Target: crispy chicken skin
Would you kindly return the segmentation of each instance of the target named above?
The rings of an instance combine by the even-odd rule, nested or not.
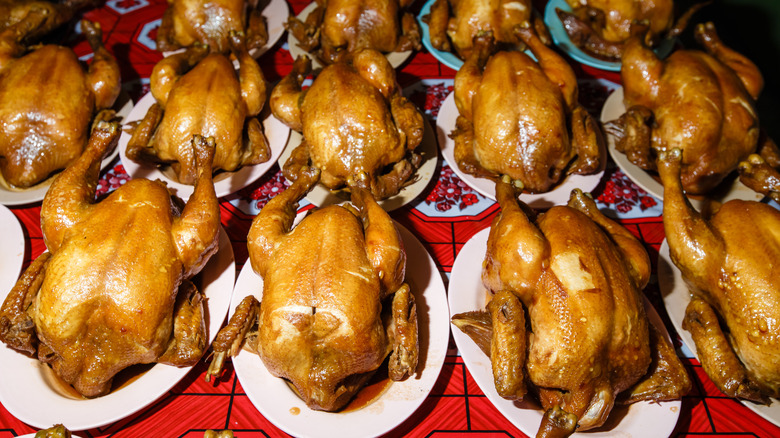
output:
[[[215,355],[206,377],[218,375],[226,355],[236,355],[243,339],[251,329],[258,332],[248,337],[249,347],[257,352],[270,372],[291,382],[300,397],[314,410],[338,411],[354,396],[389,355],[389,376],[394,381],[415,374],[418,354],[416,305],[412,293],[404,282],[406,257],[400,236],[389,216],[374,200],[368,191],[357,188],[352,192],[352,207],[330,206],[314,211],[291,230],[297,203],[316,183],[320,172],[308,167],[292,186],[269,202],[254,220],[248,236],[249,254],[253,269],[264,278],[262,304],[252,296],[245,298],[212,345]]]
[[[769,404],[768,397],[780,397],[780,363],[777,359],[780,354],[780,279],[777,274],[777,266],[780,261],[780,212],[769,205],[753,201],[734,200],[727,202],[709,219],[692,208],[685,195],[680,181],[682,165],[680,149],[674,149],[660,154],[658,167],[664,187],[664,226],[672,260],[691,287],[692,299],[686,310],[683,328],[691,333],[704,369],[721,391],[727,395]]]
[[[35,8],[21,20],[0,33],[0,138],[0,172],[8,185],[19,188],[28,188],[46,179],[53,173],[63,169],[80,155],[87,143],[90,126],[97,111],[96,119],[111,119],[113,111],[101,111],[113,105],[120,91],[120,74],[116,59],[103,47],[101,26],[82,20],[82,28],[94,52],[94,58],[86,72],[73,51],[65,47],[54,45],[42,45],[25,54],[26,48],[23,43],[26,37],[46,23],[46,15]]]
[[[316,0],[317,7],[310,13],[305,22],[291,16],[286,26],[299,42],[301,48],[324,63],[348,62],[355,53],[364,49],[372,49],[383,53],[408,51],[421,49],[420,31],[414,16],[405,10],[412,2],[411,0]]]
[[[194,156],[187,140],[194,135],[213,137],[217,145],[212,170],[236,171],[243,166],[267,162],[271,153],[258,115],[265,104],[266,88],[264,77],[259,65],[248,53],[243,33],[230,32],[229,42],[232,53],[239,61],[238,72],[228,57],[218,53],[209,53],[206,46],[196,45],[185,51],[165,58],[155,65],[151,78],[152,93],[156,100],[133,133],[126,151],[128,158],[141,163],[171,164],[180,183],[193,184],[198,176]]]
[[[206,338],[202,296],[189,279],[199,272],[217,248],[219,209],[211,178],[210,163],[213,157],[213,142],[198,137],[192,140],[199,169],[195,190],[183,210],[173,202],[163,182],[132,179],[98,203],[94,199],[101,159],[108,148],[113,147],[120,133],[118,124],[100,122],[93,132],[85,152],[58,176],[45,196],[41,210],[41,227],[48,250],[31,264],[9,294],[0,310],[0,339],[10,347],[34,356],[51,366],[56,374],[86,397],[96,397],[108,393],[115,374],[130,365],[159,362],[178,366],[195,365],[206,347]]]
[[[401,95],[393,68],[381,53],[373,50],[363,50],[354,55],[352,65],[338,63],[325,67],[317,76],[309,89],[302,91],[302,83],[311,70],[310,60],[306,56],[297,58],[290,75],[282,79],[272,91],[270,105],[274,116],[293,129],[302,132],[304,139],[293,151],[290,158],[282,167],[288,180],[296,180],[299,174],[311,165],[321,170],[321,184],[330,189],[357,186],[369,189],[375,199],[381,200],[397,194],[406,185],[412,182],[415,172],[421,162],[421,156],[414,151],[423,139],[424,125],[422,115],[414,105]]]
[[[748,59],[724,45],[719,39],[712,23],[697,25],[696,37],[707,51],[678,50],[662,61],[637,38],[633,38],[626,44],[621,71],[624,87],[624,101],[627,111],[618,119],[607,123],[604,128],[615,137],[617,150],[625,154],[633,164],[650,171],[656,171],[656,157],[660,152],[678,148],[682,150],[682,181],[684,190],[690,194],[706,194],[714,188],[745,159],[754,152],[759,153],[776,169],[780,164],[777,146],[766,135],[761,135],[755,102],[763,86],[763,78],[755,65]]]
[[[547,192],[568,173],[587,174],[598,172],[603,160],[603,136],[598,125],[577,100],[578,89],[574,73],[564,59],[542,43],[532,29],[517,27],[517,34],[530,48],[539,61],[538,63],[522,52],[512,51],[501,51],[491,56],[493,39],[489,32],[475,38],[475,50],[456,75],[454,89],[455,99],[460,115],[451,136],[455,143],[455,160],[462,171],[480,177],[496,179],[501,175],[509,175],[512,179],[521,181],[529,192]]]
[[[262,47],[268,40],[266,24],[261,10],[257,5],[258,1],[232,0],[168,0],[168,8],[164,14],[157,35],[157,49],[161,51],[170,51],[199,44],[208,46],[212,51],[227,54],[231,52],[230,32],[244,32],[247,37],[246,46],[250,50]]]
[[[649,257],[639,241],[624,228],[602,215],[594,201],[578,190],[574,190],[567,206],[556,206],[535,219],[527,214],[516,198],[519,193],[507,177],[496,183],[497,197],[502,209],[491,226],[482,274],[483,285],[493,294],[485,312],[472,312],[452,316],[453,323],[475,339],[490,356],[497,392],[506,399],[521,399],[527,391],[526,382],[537,392],[545,413],[538,437],[567,436],[575,431],[587,430],[604,424],[620,393],[628,401],[678,399],[690,389],[690,380],[675,352],[647,321],[641,291],[651,276]]]

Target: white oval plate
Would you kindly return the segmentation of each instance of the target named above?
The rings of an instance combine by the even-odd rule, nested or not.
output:
[[[495,201],[495,182],[486,178],[480,178],[462,171],[457,164],[454,156],[455,142],[449,136],[455,128],[459,112],[454,100],[454,91],[443,102],[439,111],[437,121],[437,132],[439,143],[443,156],[457,176],[473,189],[485,196]],[[568,175],[550,191],[545,193],[522,193],[518,198],[530,206],[537,209],[546,209],[556,205],[562,205],[567,203],[573,189],[578,188],[586,192],[590,192],[596,188],[602,179],[606,162],[606,154],[604,154],[604,162],[600,171],[591,175],[578,175],[574,174]]]
[[[250,400],[262,415],[285,432],[297,437],[338,436],[344,438],[377,436],[389,431],[411,416],[425,399],[437,380],[446,355],[449,337],[449,328],[445,288],[434,261],[419,241],[407,230],[396,223],[403,240],[407,255],[406,280],[415,296],[418,316],[420,355],[417,375],[400,382],[393,382],[380,397],[361,409],[347,412],[327,412],[311,410],[290,388],[284,380],[273,376],[268,372],[259,356],[244,350],[232,359],[237,377]],[[251,269],[251,263],[247,260],[238,278],[230,307],[231,315],[243,298],[251,294],[262,300],[263,279]]]
[[[7,294],[14,286],[20,274],[24,259],[25,251],[25,242],[24,233],[18,220],[14,214],[8,209],[0,204],[0,230],[3,230],[2,247],[0,251],[0,294]]]
[[[262,176],[275,164],[286,145],[290,133],[290,129],[271,115],[268,105],[265,105],[260,115],[263,121],[264,132],[271,150],[271,156],[268,161],[252,166],[244,166],[234,172],[228,172],[222,171],[214,175],[214,185],[217,197],[222,197],[234,193],[250,184]],[[126,157],[126,149],[131,135],[123,131],[118,146],[121,160],[127,174],[133,178],[158,179],[166,183],[169,188],[178,196],[186,201],[193,192],[194,186],[180,183],[170,166],[159,167],[152,164],[140,164]],[[127,123],[143,119],[150,107],[156,102],[151,92],[145,95],[136,105],[127,118]]]
[[[49,187],[56,176],[56,174],[43,181],[27,189],[10,188],[0,174],[0,204],[9,205],[22,205],[42,201]],[[134,104],[126,92],[121,91],[114,106],[117,112],[117,116],[121,123],[125,123],[130,114]],[[119,153],[119,147],[115,147],[102,161],[100,169],[104,169],[112,163]]]
[[[615,139],[612,135],[605,133],[607,145],[610,155],[621,170],[635,183],[641,188],[659,199],[663,200],[663,185],[648,172],[630,162],[625,154],[617,151],[615,147]],[[714,193],[708,194],[707,197],[722,203],[732,199],[750,200],[759,201],[764,197],[741,183],[738,178],[732,178],[730,185],[721,184]],[[626,110],[623,100],[624,96],[622,87],[618,87],[606,100],[600,116],[602,124],[618,119]],[[689,198],[696,209],[701,210],[700,197]]]
[[[674,327],[690,351],[698,355],[691,333],[683,329],[682,324],[685,317],[686,309],[691,297],[690,291],[684,280],[680,271],[673,263],[670,257],[669,248],[666,238],[659,249],[658,270],[658,277],[659,285],[666,310]],[[768,406],[758,404],[745,400],[738,400],[747,407],[776,426],[780,427],[780,400],[771,397],[772,404]]]
[[[270,0],[269,4],[264,8],[261,14],[266,20],[268,39],[265,45],[249,51],[250,55],[255,58],[258,58],[272,48],[285,32],[285,25],[289,16],[289,8],[286,0]],[[187,49],[182,48],[174,51],[169,51],[163,52],[163,56],[167,57],[173,54],[180,53]],[[233,62],[237,65],[237,60]]]
[[[433,178],[436,171],[438,156],[436,141],[432,127],[423,116],[425,127],[423,139],[415,150],[422,155],[423,161],[420,167],[415,171],[414,182],[402,188],[398,194],[378,202],[385,211],[391,211],[399,208],[409,203],[418,197],[425,189]],[[321,207],[326,205],[337,204],[350,200],[349,190],[341,189],[331,191],[321,184],[317,184],[307,195],[306,199],[313,204]],[[278,159],[279,167],[283,168],[285,162],[289,159],[292,152],[301,142],[303,138],[301,134],[293,130],[290,135],[288,145]]]
[[[323,66],[317,58],[299,47],[299,42],[291,32],[288,32],[288,49],[291,55],[294,60],[303,55],[307,55],[311,60],[312,69],[316,71],[322,68]],[[403,52],[389,52],[385,54],[385,56],[393,68],[397,68],[407,60],[412,55],[412,51],[405,51]],[[306,17],[316,8],[318,2],[312,2],[297,15],[297,18],[303,22],[305,22]]]
[[[9,348],[3,344],[0,348],[0,373],[14,378],[0,379],[0,402],[16,418],[34,427],[47,428],[55,424],[62,424],[70,430],[86,430],[110,424],[137,412],[163,395],[186,375],[193,367],[177,367],[161,364],[156,364],[130,384],[101,397],[90,399],[76,399],[64,396],[44,380],[47,365]],[[235,278],[235,265],[231,243],[225,231],[220,226],[219,251],[210,259],[199,275],[201,291],[205,294],[207,307],[206,318],[209,345],[222,325],[229,308],[231,292]],[[0,291],[2,301],[9,291]]]
[[[573,59],[584,64],[604,70],[609,71],[621,71],[621,62],[609,61],[604,60],[591,56],[575,45],[570,39],[564,28],[562,23],[554,9],[559,8],[565,11],[571,12],[571,8],[565,0],[550,0],[547,4],[545,10],[544,21],[553,39],[554,43]],[[673,49],[675,44],[675,38],[664,39],[659,46],[654,51],[660,58],[664,58],[669,55]]]
[[[516,402],[504,399],[498,395],[495,389],[490,359],[480,349],[468,336],[453,326],[452,332],[459,351],[469,371],[481,389],[497,409],[513,424],[524,433],[530,436],[535,436],[539,428],[544,412],[535,402]],[[680,412],[681,400],[665,402],[640,402],[627,406],[615,406],[610,417],[620,417],[619,423],[609,419],[606,424],[614,427],[606,430],[606,425],[599,429],[573,434],[582,437],[613,437],[652,438],[669,436],[675,427]],[[484,309],[487,293],[481,279],[483,259],[487,250],[487,242],[490,228],[486,228],[473,236],[461,249],[453,265],[448,292],[450,315]],[[663,332],[669,342],[671,341],[662,321],[650,303],[645,298],[644,302],[648,319]]]

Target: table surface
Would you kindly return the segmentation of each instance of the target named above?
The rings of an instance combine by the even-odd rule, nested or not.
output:
[[[206,383],[203,378],[209,359],[207,355],[187,376],[162,397],[139,412],[111,425],[77,433],[84,437],[184,436],[199,437],[205,429],[232,429],[241,437],[286,435],[262,416],[251,403],[228,361],[225,377],[217,383]],[[474,234],[488,226],[498,210],[498,205],[469,188],[440,156],[434,179],[420,196],[408,205],[392,212],[391,216],[417,236],[435,260],[446,283],[458,251]],[[450,347],[438,381],[425,401],[415,413],[387,436],[452,436],[467,432],[473,436],[525,436],[495,409],[473,380],[450,338]],[[691,393],[683,398],[681,412],[673,436],[780,436],[780,430],[736,401],[720,393],[688,350],[682,347],[663,306],[655,277],[645,293],[667,324],[695,384]],[[167,6],[166,0],[109,0],[104,7],[84,13],[86,18],[100,22],[104,30],[104,40],[121,64],[124,89],[135,102],[148,91],[148,78],[155,63],[161,59],[153,41],[160,18]],[[594,192],[601,209],[607,210],[643,242],[655,264],[664,235],[660,200],[644,192],[610,162],[601,184]],[[233,245],[238,271],[247,260],[246,237],[252,219],[267,201],[287,184],[276,165],[257,182],[235,194],[221,199],[221,219]],[[423,110],[434,127],[440,104],[451,91],[455,72],[440,63],[430,54],[424,51],[413,55],[399,70],[398,79],[408,97]],[[619,84],[619,75],[596,70],[571,62],[580,79],[580,101],[596,115],[610,91]],[[10,208],[23,226],[26,238],[25,267],[45,249],[40,227],[40,203]],[[259,59],[268,81],[276,81],[291,70],[292,60],[284,36],[277,45]],[[27,434],[36,430],[14,417],[0,404],[0,438]],[[100,193],[113,190],[129,178],[118,161],[101,175]],[[91,52],[83,38],[72,33],[65,41],[82,57]],[[293,15],[298,13],[308,4],[307,0],[294,0],[289,4]],[[423,2],[419,0],[412,9],[418,12]],[[58,421],[53,411],[52,422]]]

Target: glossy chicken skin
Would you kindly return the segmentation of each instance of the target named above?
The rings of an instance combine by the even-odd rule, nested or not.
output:
[[[67,0],[62,2],[42,0],[0,0],[0,32],[21,22],[32,19],[36,22],[30,32],[25,35],[23,43],[30,43],[35,41],[71,20],[76,12],[87,7],[98,6],[99,0]]]
[[[664,226],[672,260],[690,286],[692,296],[682,326],[691,333],[704,369],[719,389],[727,395],[769,404],[767,396],[780,397],[780,316],[780,278],[777,274],[777,266],[780,261],[780,212],[769,205],[753,201],[732,200],[723,204],[713,217],[705,218],[688,203],[680,183],[681,155],[679,148],[660,154],[658,168],[664,187]]]
[[[97,397],[109,392],[115,374],[131,365],[158,362],[179,366],[195,365],[207,346],[201,295],[189,279],[199,272],[217,248],[219,209],[212,182],[209,163],[213,156],[213,145],[198,137],[191,142],[198,160],[199,178],[193,194],[182,211],[171,198],[165,185],[158,181],[132,179],[99,203],[94,200],[101,159],[108,148],[113,147],[120,133],[118,124],[99,122],[84,153],[58,176],[45,196],[41,210],[41,226],[48,251],[33,262],[9,294],[0,310],[0,339],[14,349],[36,356],[41,361],[49,364],[57,375],[86,397]]]
[[[630,40],[624,53],[621,73],[624,84],[624,103],[628,111],[617,120],[608,123],[605,129],[616,137],[616,150],[624,153],[631,162],[646,170],[656,171],[655,158],[659,152],[679,148],[683,151],[682,174],[683,187],[689,194],[704,194],[710,191],[752,153],[758,151],[775,167],[780,166],[776,145],[767,139],[761,142],[758,116],[755,109],[755,102],[763,86],[762,75],[751,61],[727,47],[719,40],[712,23],[697,26],[696,37],[708,52],[689,50],[677,50],[665,60],[660,60],[636,38]]]
[[[193,184],[197,174],[194,157],[187,141],[194,135],[214,137],[217,149],[213,163],[214,170],[234,171],[245,165],[261,164],[270,158],[270,150],[258,116],[265,102],[266,92],[264,77],[257,63],[247,52],[242,34],[231,32],[231,50],[239,62],[240,72],[236,71],[228,57],[217,53],[208,54],[206,46],[195,46],[184,52],[165,58],[154,67],[151,79],[151,90],[156,100],[132,135],[126,153],[130,159],[139,162],[171,164],[180,183]]]
[[[574,73],[562,58],[543,44],[531,29],[517,28],[518,35],[532,50],[539,64],[522,52],[502,51],[491,56],[492,38],[488,33],[475,38],[476,50],[457,73],[455,79],[455,101],[460,114],[456,123],[456,129],[451,135],[455,143],[454,158],[462,171],[481,177],[494,179],[504,174],[521,181],[528,191],[547,192],[568,173],[585,174],[597,172],[602,165],[603,137],[595,121],[577,101],[577,85]]]
[[[557,8],[556,12],[572,42],[586,52],[596,57],[611,60],[619,60],[626,41],[634,34],[644,33],[645,43],[651,47],[656,45],[664,38],[671,38],[679,35],[686,26],[692,15],[707,3],[701,2],[694,5],[675,22],[675,9],[673,0],[567,0],[573,12],[567,12]]]
[[[38,22],[32,13],[22,21],[0,33],[0,172],[8,185],[19,188],[27,188],[44,180],[51,174],[64,168],[79,156],[86,145],[91,123],[96,112],[112,107],[119,93],[121,84],[119,68],[115,59],[103,46],[100,25],[82,21],[82,28],[94,52],[94,57],[86,72],[73,51],[65,47],[54,45],[40,46],[25,54],[26,48],[21,43]],[[103,111],[96,118],[105,119],[113,117],[113,111]]]
[[[578,190],[574,190],[567,206],[556,206],[534,220],[517,201],[518,193],[505,177],[496,184],[496,194],[502,210],[491,226],[482,274],[483,284],[493,295],[486,312],[472,312],[453,316],[453,322],[476,340],[491,358],[497,392],[506,399],[521,399],[526,392],[526,379],[532,383],[546,412],[538,436],[563,436],[602,425],[611,411],[618,395],[623,391],[628,401],[678,399],[690,389],[690,381],[674,350],[647,320],[640,290],[647,284],[650,274],[649,257],[640,242],[624,228],[601,214],[594,201]],[[527,326],[525,309],[531,322]]]
[[[161,51],[170,51],[185,47],[189,47],[197,43],[209,46],[212,51],[223,53],[229,53],[231,49],[230,32],[244,32],[247,36],[247,48],[251,50],[263,46],[268,40],[266,25],[260,8],[256,6],[257,1],[233,0],[168,0],[168,6],[157,33],[157,48]]]
[[[324,67],[308,90],[301,90],[302,83],[311,70],[310,60],[304,56],[296,60],[291,74],[283,79],[272,91],[270,102],[272,112],[282,122],[303,134],[304,140],[293,152],[283,168],[286,177],[292,181],[311,164],[321,170],[321,182],[329,189],[358,185],[370,189],[375,199],[383,199],[398,193],[412,178],[422,159],[414,150],[422,141],[424,126],[422,116],[415,106],[400,94],[394,70],[382,54],[373,50],[364,50],[355,54],[352,65],[339,63]]]
[[[363,49],[372,49],[383,53],[408,51],[421,49],[419,28],[412,14],[403,10],[413,1],[407,0],[317,0],[318,7],[308,15],[305,23],[294,17],[290,17],[286,27],[297,39],[301,48],[326,64],[349,61],[354,53]]]
[[[473,41],[476,36],[486,32],[492,32],[497,42],[512,47],[522,46],[522,42],[517,36],[513,28],[519,25],[528,26],[531,20],[532,8],[530,0],[437,0],[431,7],[431,12],[427,19],[432,46],[441,51],[454,52],[462,59],[468,59],[473,50]]]
[[[309,168],[284,192],[272,199],[253,221],[248,237],[249,256],[254,270],[263,277],[262,305],[252,296],[245,298],[213,344],[215,355],[207,376],[218,375],[226,354],[236,355],[245,333],[256,323],[260,325],[251,347],[259,354],[269,372],[291,382],[299,395],[311,409],[334,411],[343,407],[369,379],[389,354],[389,377],[396,381],[415,374],[418,354],[416,305],[408,286],[404,283],[406,259],[402,241],[391,219],[366,190],[356,189],[352,192],[353,207],[333,205],[314,211],[291,230],[298,202],[316,183],[319,171]]]

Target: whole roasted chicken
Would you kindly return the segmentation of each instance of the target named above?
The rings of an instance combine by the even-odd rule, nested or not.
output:
[[[298,41],[301,48],[326,64],[349,61],[355,52],[365,49],[372,49],[383,53],[421,50],[421,40],[419,27],[413,15],[405,10],[413,0],[316,0],[317,6],[307,17],[304,22],[295,17],[290,17],[287,24],[288,29]]]
[[[151,91],[157,102],[151,106],[143,119],[135,129],[126,149],[127,157],[139,163],[170,164],[180,183],[193,184],[197,178],[196,160],[188,142],[194,134],[214,138],[217,145],[213,165],[214,170],[234,171],[243,166],[263,163],[269,159],[271,152],[260,121],[257,117],[265,103],[266,87],[263,74],[257,62],[248,54],[242,33],[230,32],[231,51],[239,62],[239,73],[226,55],[209,52],[206,46],[196,45],[183,52],[164,58],[154,67],[151,78]]]
[[[514,30],[516,26],[523,25],[527,27],[532,20],[532,8],[530,0],[436,0],[431,7],[430,15],[426,19],[428,23],[431,42],[434,48],[447,52],[453,51],[463,60],[468,59],[474,49],[473,41],[476,36],[486,32],[492,32],[497,43],[503,45],[505,49],[522,47],[523,43]]]
[[[682,328],[689,331],[696,345],[699,359],[708,375],[721,391],[730,396],[768,404],[768,397],[780,397],[780,308],[780,277],[776,274],[780,259],[780,212],[769,205],[753,201],[732,200],[723,204],[714,216],[706,218],[692,208],[685,196],[681,183],[682,155],[680,149],[660,153],[658,168],[664,187],[664,226],[671,258],[691,288],[691,300],[686,310]]]
[[[517,201],[518,191],[507,177],[496,183],[496,194],[502,210],[491,225],[482,275],[483,284],[493,294],[486,310],[453,315],[452,322],[471,337],[491,359],[495,385],[499,395],[510,400],[523,398],[527,391],[526,381],[531,382],[545,411],[538,437],[563,436],[603,425],[621,393],[621,402],[675,400],[689,391],[691,383],[673,348],[647,319],[641,293],[650,276],[649,257],[641,244],[629,231],[602,215],[594,201],[577,189],[572,194],[567,206],[556,206],[534,220]]]
[[[755,108],[755,102],[763,86],[763,78],[754,64],[745,57],[724,45],[719,39],[712,23],[697,25],[695,36],[708,52],[692,50],[678,50],[662,61],[636,37],[627,43],[623,58],[621,73],[624,85],[624,102],[627,110],[619,119],[607,123],[605,130],[615,136],[616,149],[625,154],[629,161],[646,170],[655,171],[657,154],[675,148],[682,149],[682,181],[685,191],[691,194],[705,194],[714,188],[745,159],[753,152],[759,152],[774,167],[780,166],[780,157],[777,146],[760,132],[758,115]]]
[[[451,135],[455,143],[454,153],[457,164],[462,171],[480,177],[495,179],[502,175],[509,175],[512,179],[521,181],[527,190],[533,192],[547,192],[568,173],[585,174],[595,173],[600,169],[603,158],[603,137],[599,128],[591,116],[577,101],[578,89],[575,74],[563,58],[542,43],[531,29],[518,27],[516,32],[538,59],[538,63],[524,53],[515,51],[500,51],[491,57],[493,40],[489,32],[475,37],[475,50],[456,75],[454,89],[456,104],[460,114],[456,122],[456,128]]]
[[[231,51],[230,32],[243,32],[246,36],[246,46],[250,50],[262,47],[268,40],[267,28],[258,0],[168,0],[168,8],[164,13],[160,27],[157,32],[157,49],[161,51],[170,51],[198,44],[207,45],[213,52],[227,53]]]
[[[93,117],[97,120],[113,118],[114,112],[106,109],[113,105],[119,93],[121,84],[119,68],[115,59],[103,46],[101,26],[82,20],[82,28],[95,54],[87,72],[71,49],[55,45],[41,45],[25,54],[26,48],[22,42],[33,31],[45,23],[45,15],[38,11],[32,11],[20,21],[0,33],[0,142],[0,172],[8,185],[19,188],[28,188],[48,178],[51,174],[64,168],[81,154],[87,142]]]
[[[634,34],[643,33],[646,46],[653,47],[658,45],[662,39],[675,37],[682,32],[693,14],[708,3],[703,1],[693,5],[675,21],[675,9],[673,0],[566,0],[572,10],[571,13],[556,7],[556,12],[572,42],[585,52],[595,57],[611,61],[620,60],[625,43]]]
[[[70,21],[78,10],[96,6],[101,2],[97,0],[66,0],[61,2],[42,0],[0,0],[0,33],[19,23],[31,20],[35,23],[31,25],[29,32],[24,35],[22,42],[28,44],[38,40],[58,27]]]
[[[271,200],[253,221],[248,237],[248,248],[252,267],[263,279],[262,305],[251,295],[240,303],[228,324],[218,335],[212,346],[215,354],[206,377],[218,375],[227,354],[237,354],[245,334],[251,330],[247,346],[259,354],[269,372],[291,382],[298,394],[311,409],[338,411],[357,393],[389,355],[389,375],[392,380],[400,380],[415,373],[418,355],[416,304],[408,286],[404,283],[406,259],[402,240],[391,219],[366,190],[352,190],[352,206],[331,205],[315,211],[291,231],[297,203],[317,182],[319,171],[308,167],[292,186]]]
[[[292,73],[281,80],[272,92],[270,100],[271,110],[276,117],[292,129],[302,132],[304,139],[293,151],[283,169],[286,178],[294,181],[310,164],[321,170],[321,183],[329,189],[358,185],[369,189],[376,199],[383,199],[395,195],[412,180],[415,171],[421,163],[421,156],[414,151],[423,139],[424,123],[420,111],[402,95],[395,78],[395,71],[383,55],[375,50],[363,50],[355,53],[352,64],[338,63],[325,67],[307,90],[302,90],[301,85],[311,70],[310,60],[304,56],[295,60]]]
[[[99,122],[83,154],[58,176],[45,196],[41,210],[41,227],[48,250],[31,264],[8,295],[0,311],[0,339],[10,347],[30,355],[49,365],[60,378],[86,397],[96,397],[109,393],[114,375],[132,365],[158,362],[178,366],[195,365],[206,347],[203,297],[189,279],[199,272],[216,250],[220,219],[218,205],[211,178],[210,164],[214,151],[213,142],[198,137],[189,142],[197,159],[199,173],[194,192],[183,209],[171,198],[164,183],[133,178],[100,202],[94,202],[101,159],[108,148],[113,147],[120,133],[118,124]]]

